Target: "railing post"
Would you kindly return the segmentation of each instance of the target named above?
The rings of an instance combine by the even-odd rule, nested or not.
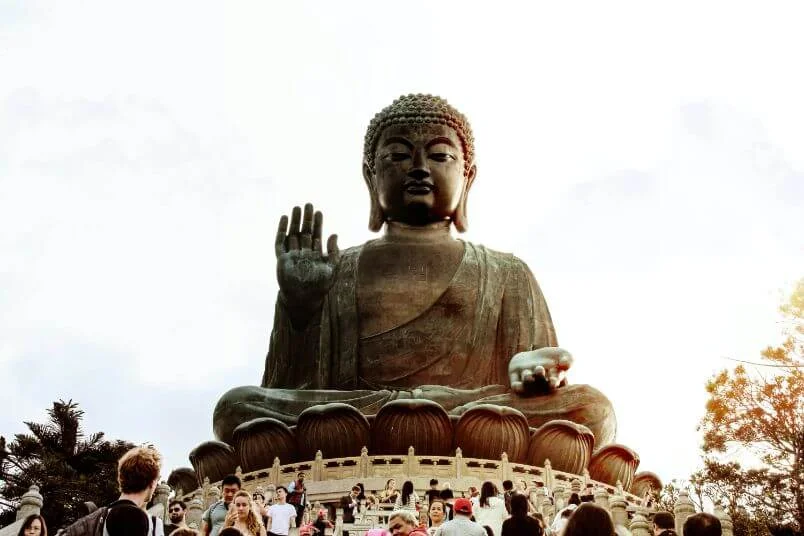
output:
[[[204,509],[203,504],[200,498],[196,496],[188,503],[187,508],[186,521],[189,527],[197,530],[201,528],[202,517]]]
[[[554,481],[554,476],[551,463],[549,459],[545,459],[544,466],[544,485],[552,491],[553,491]]]
[[[359,465],[359,473],[362,478],[367,478],[370,476],[369,473],[370,462],[368,454],[368,450],[366,446],[363,446],[361,450]]]
[[[567,498],[566,489],[564,484],[558,484],[555,490],[553,490],[553,495],[557,511],[567,506]]]
[[[510,464],[507,453],[503,452],[501,456],[501,461],[499,475],[501,481],[503,481],[511,479],[511,473]]]
[[[35,485],[31,485],[25,494],[22,495],[17,513],[16,514],[16,520],[20,520],[32,515],[36,515],[40,514],[43,503],[43,498],[39,491],[39,487]]]
[[[323,456],[321,450],[317,450],[312,468],[312,481],[321,481],[323,477]]]
[[[408,450],[407,460],[406,467],[406,476],[413,477],[418,475],[418,463],[416,459],[415,454],[414,447],[410,446]]]
[[[609,495],[607,490],[602,487],[598,487],[594,493],[594,502],[599,506],[609,511]]]
[[[688,490],[681,490],[680,492],[674,508],[675,524],[677,534],[683,534],[683,526],[689,516],[693,515],[695,512],[695,506],[689,498]]]
[[[714,515],[720,520],[721,524],[722,536],[733,536],[733,522],[730,516],[726,510],[721,505],[717,505],[714,510]]]
[[[651,536],[652,532],[650,529],[650,526],[646,518],[640,513],[636,513],[631,521],[630,530],[633,536]]]
[[[269,479],[271,483],[275,486],[279,486],[280,484],[279,477],[280,479],[280,461],[278,457],[275,457],[273,463],[271,470],[269,474]]]
[[[459,479],[463,477],[464,469],[464,463],[462,454],[462,450],[459,446],[457,449],[456,447],[455,461],[455,465],[456,469],[455,474],[455,478]]]
[[[610,501],[610,509],[613,521],[615,525],[620,525],[626,528],[629,528],[629,523],[627,509],[627,503],[623,495],[614,495]]]

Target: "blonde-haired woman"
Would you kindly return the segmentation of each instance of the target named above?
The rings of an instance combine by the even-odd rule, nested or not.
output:
[[[244,536],[268,536],[260,516],[256,512],[256,510],[249,493],[244,490],[240,490],[235,495],[226,518],[225,527],[233,527],[241,531]]]

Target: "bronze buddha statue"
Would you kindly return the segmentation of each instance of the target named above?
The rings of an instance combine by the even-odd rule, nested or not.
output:
[[[428,95],[410,95],[401,97],[377,114],[369,125],[364,144],[363,176],[370,195],[369,229],[383,232],[382,237],[340,252],[335,234],[322,246],[323,216],[309,204],[281,218],[275,241],[279,292],[262,385],[233,388],[221,397],[212,420],[216,437],[231,444],[233,431],[240,423],[267,416],[292,426],[304,410],[319,404],[342,402],[373,416],[385,405],[397,399],[424,399],[436,402],[453,417],[483,403],[520,410],[533,428],[560,418],[589,427],[599,447],[614,440],[616,424],[613,408],[604,395],[587,385],[568,385],[566,375],[574,359],[560,347],[543,294],[526,264],[516,257],[454,238],[451,227],[462,233],[467,229],[467,199],[476,174],[473,134],[465,117],[441,98]]]

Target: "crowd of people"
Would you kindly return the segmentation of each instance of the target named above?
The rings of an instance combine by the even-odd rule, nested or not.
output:
[[[65,529],[59,530],[59,536],[288,536],[292,526],[299,526],[302,536],[322,536],[334,527],[325,508],[319,510],[314,521],[302,525],[307,500],[304,473],[298,473],[297,478],[287,486],[278,486],[271,501],[266,501],[265,494],[258,491],[252,494],[242,489],[242,483],[236,475],[226,476],[221,483],[221,498],[204,511],[199,531],[189,527],[186,521],[187,504],[177,499],[169,501],[166,521],[147,514],[146,508],[156,489],[161,471],[161,455],[152,447],[135,447],[122,456],[118,464],[119,498],[107,506],[95,509]],[[467,497],[456,497],[447,483],[439,490],[439,482],[434,478],[422,499],[418,496],[411,481],[404,482],[401,490],[397,490],[395,479],[389,479],[380,494],[367,496],[363,484],[358,482],[340,502],[344,524],[354,523],[362,504],[383,505],[390,510],[387,526],[367,530],[367,536],[623,536],[630,534],[627,528],[615,525],[609,512],[591,501],[591,495],[572,494],[566,507],[559,510],[549,527],[530,499],[527,483],[504,481],[502,494],[491,481],[484,482],[479,490],[471,488]],[[711,514],[699,513],[688,517],[683,526],[683,536],[721,536],[720,520]],[[49,536],[45,519],[38,513],[25,518],[17,536]],[[676,536],[674,516],[668,512],[658,512],[652,518],[654,536]]]

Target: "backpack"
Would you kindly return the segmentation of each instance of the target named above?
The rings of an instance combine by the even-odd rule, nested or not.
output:
[[[62,531],[62,536],[103,536],[103,529],[109,509],[108,505],[100,508],[90,514],[79,519]]]
[[[79,519],[68,527],[62,532],[61,536],[109,536],[105,531],[105,525],[106,519],[110,510],[121,502],[130,502],[128,501],[115,501],[109,505],[102,507],[90,514]],[[150,516],[152,527],[152,536],[155,536],[156,520],[155,516]]]

